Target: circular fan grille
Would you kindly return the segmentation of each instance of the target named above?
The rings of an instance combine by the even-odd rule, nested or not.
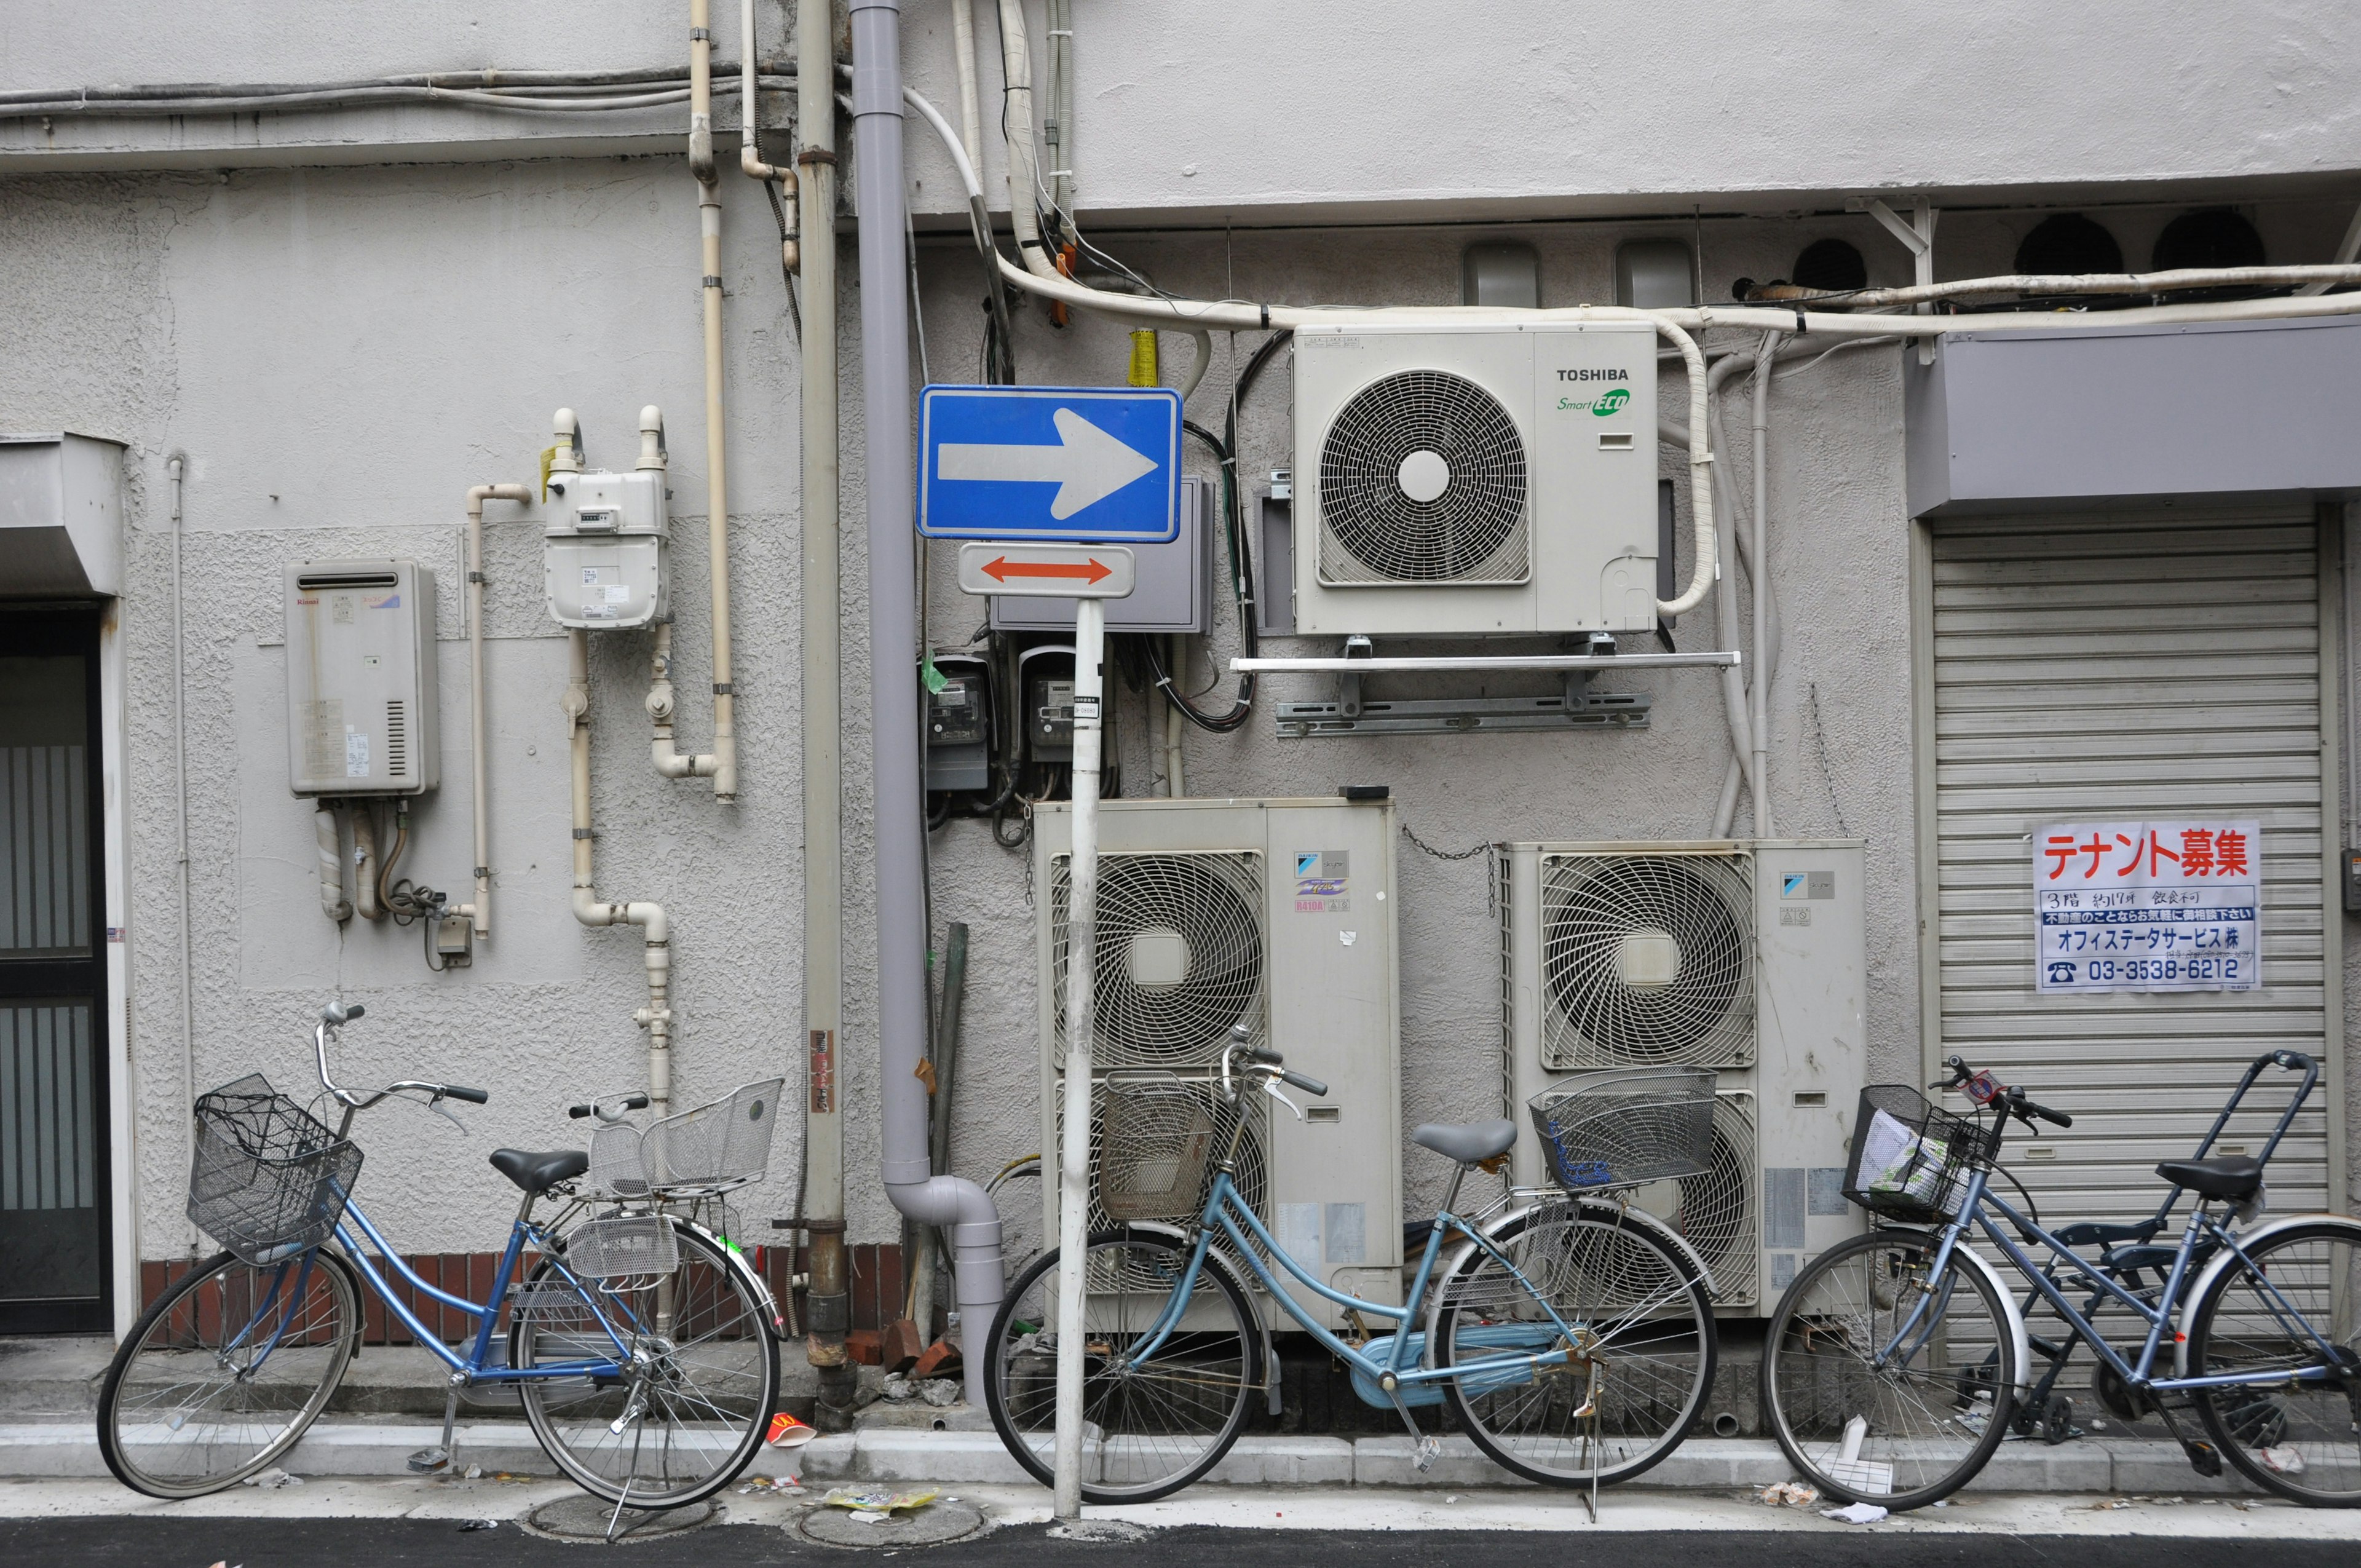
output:
[[[1388,376],[1357,392],[1333,420],[1322,445],[1319,476],[1323,523],[1342,558],[1323,559],[1323,571],[1345,580],[1404,582],[1517,581],[1525,576],[1526,461],[1523,442],[1511,417],[1497,399],[1463,377],[1422,369]]]
[[[1248,1118],[1246,1132],[1241,1143],[1235,1183],[1244,1201],[1258,1213],[1263,1213],[1268,1194],[1268,1163],[1265,1151],[1265,1130],[1257,1109],[1250,1103],[1244,1113]],[[1093,1091],[1091,1144],[1092,1182],[1086,1225],[1093,1232],[1114,1225],[1102,1199],[1100,1186],[1108,1156],[1105,1146],[1105,1093],[1103,1084]],[[1175,1080],[1148,1091],[1197,1101],[1210,1110],[1215,1129],[1208,1168],[1225,1151],[1234,1114],[1222,1105],[1218,1083],[1205,1080]],[[1182,1222],[1194,1218],[1202,1188],[1162,1214],[1132,1213],[1127,1217]],[[1143,1085],[1125,1085],[1125,1093],[1136,1098],[1143,1094]],[[1054,1201],[1055,1183],[1046,1183],[1050,1201]]]
[[[1750,1096],[1724,1093],[1714,1101],[1712,1135],[1706,1170],[1697,1175],[1635,1190],[1632,1202],[1663,1219],[1687,1240],[1712,1273],[1716,1302],[1740,1306],[1758,1299],[1759,1263],[1753,1182],[1755,1128]]]
[[[1670,1064],[1723,1065],[1750,1059],[1754,998],[1751,952],[1752,886],[1746,861],[1726,856],[1603,855],[1555,858],[1545,864],[1543,892],[1543,980],[1549,1004],[1543,1047],[1548,1067]]]
[[[1261,926],[1262,882],[1258,857],[1247,854],[1109,854],[1100,858],[1093,977],[1095,1016],[1094,1060],[1104,1066],[1202,1067],[1216,1062],[1234,1025],[1244,1021],[1258,1042],[1261,1033],[1264,962]],[[1066,1046],[1065,988],[1069,959],[1070,861],[1059,861],[1054,885],[1056,1060],[1062,1065]]]

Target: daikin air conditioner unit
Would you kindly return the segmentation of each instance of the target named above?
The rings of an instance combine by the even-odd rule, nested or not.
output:
[[[1524,1108],[1527,1099],[1558,1078],[1595,1069],[1670,1065],[1710,1066],[1719,1076],[1708,1168],[1698,1176],[1639,1190],[1634,1200],[1685,1233],[1713,1271],[1718,1306],[1740,1316],[1765,1313],[1804,1262],[1859,1227],[1840,1191],[1852,1118],[1865,1071],[1863,861],[1859,840],[1741,842],[1510,844],[1498,861],[1503,930],[1504,1099],[1521,1126],[1514,1172],[1521,1185],[1544,1181],[1544,1159]]]
[[[1333,1091],[1321,1101],[1286,1091],[1308,1113],[1302,1122],[1265,1098],[1253,1100],[1238,1180],[1287,1253],[1316,1278],[1368,1299],[1399,1299],[1400,1222],[1400,1058],[1391,804],[1213,798],[1108,802],[1102,805],[1095,953],[1094,1108],[1112,1077],[1126,1094],[1210,1102],[1217,1092],[1221,1053],[1237,1024]],[[1064,1082],[1071,817],[1069,805],[1036,806],[1036,895],[1043,1151],[1054,1164]],[[1323,1322],[1342,1326],[1334,1308],[1308,1291],[1291,1290]],[[1044,1181],[1045,1234],[1056,1234],[1056,1182]],[[1092,1224],[1108,1223],[1096,1199],[1096,1157]]]
[[[1646,322],[1464,325],[1325,324],[1298,328],[1294,348],[1295,629],[1302,634],[1443,635],[1644,630],[1654,628],[1657,552],[1655,333]]]

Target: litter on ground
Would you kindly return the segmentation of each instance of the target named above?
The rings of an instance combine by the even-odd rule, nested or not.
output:
[[[937,1488],[898,1491],[884,1486],[832,1487],[821,1499],[823,1506],[849,1509],[854,1518],[868,1523],[883,1522],[896,1511],[919,1509],[940,1496]]]
[[[1819,1501],[1819,1495],[1816,1488],[1795,1482],[1789,1481],[1771,1484],[1761,1490],[1757,1500],[1765,1504],[1788,1507],[1807,1507]]]
[[[280,1468],[274,1467],[245,1478],[243,1485],[276,1489],[291,1486],[301,1486],[302,1480]]]
[[[1889,1518],[1889,1510],[1883,1507],[1866,1503],[1854,1503],[1840,1508],[1823,1510],[1823,1517],[1858,1525],[1878,1522]]]

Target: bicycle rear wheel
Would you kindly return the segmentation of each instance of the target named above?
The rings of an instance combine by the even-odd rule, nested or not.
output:
[[[1178,1329],[1147,1360],[1130,1360],[1183,1277],[1191,1253],[1177,1237],[1134,1227],[1095,1234],[1087,1248],[1082,1497],[1093,1504],[1149,1501],[1188,1486],[1211,1470],[1237,1438],[1261,1381],[1260,1334],[1244,1292],[1217,1254],[1209,1254]],[[1051,1248],[1017,1277],[994,1319],[988,1340],[987,1400],[994,1426],[1012,1456],[1044,1486],[1054,1484],[1059,1251]]]
[[[1658,1464],[1679,1445],[1711,1388],[1719,1347],[1710,1301],[1697,1269],[1638,1221],[1611,1208],[1563,1203],[1512,1217],[1486,1234],[1516,1273],[1481,1248],[1472,1248],[1454,1273],[1439,1284],[1431,1349],[1436,1367],[1449,1367],[1561,1349],[1572,1352],[1566,1365],[1536,1370],[1510,1364],[1499,1371],[1466,1373],[1445,1385],[1460,1421],[1478,1446],[1510,1472],[1544,1485],[1580,1486],[1627,1481]],[[1569,1341],[1550,1311],[1574,1332]]]
[[[538,1442],[568,1476],[593,1495],[643,1509],[676,1508],[708,1497],[737,1478],[760,1447],[778,1392],[778,1354],[762,1299],[715,1242],[684,1225],[675,1229],[680,1265],[674,1273],[612,1291],[578,1292],[547,1258],[537,1266],[522,1290],[511,1330],[511,1365],[520,1368],[612,1358],[626,1362],[620,1377],[536,1377],[518,1383],[524,1412]],[[619,1355],[607,1324],[628,1348]]]
[[[349,1266],[338,1255],[322,1248],[265,1266],[248,1266],[226,1251],[200,1265],[146,1309],[111,1363],[100,1396],[96,1433],[107,1467],[127,1486],[159,1499],[193,1497],[225,1488],[285,1455],[326,1406],[357,1347],[361,1323],[357,1289]]]
[[[2361,1223],[2324,1220],[2280,1231],[2247,1250],[2247,1265],[2231,1264],[2191,1310],[2188,1352],[2191,1373],[2257,1376],[2327,1366],[2332,1374],[2323,1381],[2195,1390],[2197,1409],[2216,1445],[2245,1475],[2268,1491],[2311,1506],[2361,1507]]]
[[[1938,1278],[1928,1272],[1939,1237],[1922,1232],[1884,1229],[1827,1250],[1805,1268],[1782,1298],[1767,1328],[1762,1375],[1764,1414],[1785,1455],[1807,1481],[1838,1498],[1900,1510],[1932,1504],[1965,1485],[1987,1463],[2008,1430],[2019,1367],[2004,1304],[1984,1271],[1953,1259]]]

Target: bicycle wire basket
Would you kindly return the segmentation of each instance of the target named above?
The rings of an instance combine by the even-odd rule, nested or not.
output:
[[[1188,1216],[1197,1212],[1216,1130],[1213,1108],[1203,1094],[1177,1080],[1161,1075],[1151,1078],[1110,1077],[1100,1089],[1102,1099],[1098,1197],[1108,1218],[1117,1223]]]
[[[635,1124],[620,1122],[598,1126],[591,1135],[584,1190],[590,1194],[620,1200],[645,1199],[651,1194],[642,1154],[642,1130]]]
[[[199,1097],[194,1107],[194,1149],[186,1212],[190,1220],[248,1266],[261,1266],[290,1257],[325,1241],[336,1228],[363,1161],[362,1151],[254,1073]]]
[[[1861,1093],[1842,1191],[1847,1200],[1873,1213],[1908,1222],[1929,1223],[1958,1212],[1968,1176],[1978,1168],[1989,1168],[1986,1129],[1977,1118],[1937,1107],[1910,1084],[1869,1085]]]
[[[762,1180],[765,1171],[784,1078],[743,1084],[724,1098],[652,1124],[640,1136],[637,1150],[644,1192],[651,1196],[671,1198],[707,1196]]]
[[[581,1280],[602,1282],[661,1277],[676,1272],[679,1263],[678,1245],[671,1218],[663,1214],[613,1215],[584,1222],[566,1237],[564,1256],[566,1268]]]
[[[1572,1191],[1630,1187],[1703,1174],[1710,1165],[1716,1073],[1709,1068],[1664,1067],[1607,1069],[1576,1075],[1546,1087],[1527,1102],[1557,1184]]]

